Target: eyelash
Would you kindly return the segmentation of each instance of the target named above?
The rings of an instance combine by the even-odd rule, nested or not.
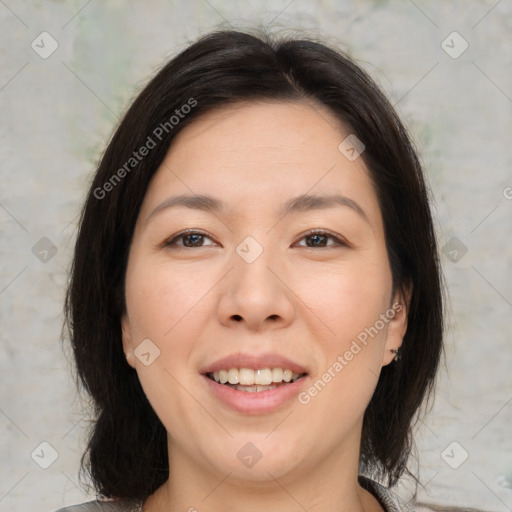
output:
[[[325,246],[317,247],[316,248],[324,249],[328,247],[339,246],[350,247],[349,243],[339,237],[328,231],[322,230],[312,230],[303,234],[301,239],[298,241],[301,241],[305,238],[317,235],[327,237],[333,239],[337,243]],[[186,247],[183,245],[176,245],[174,242],[189,235],[198,235],[203,237],[213,239],[207,233],[191,229],[179,233],[164,243],[164,247],[176,247],[186,249],[190,249],[206,247],[207,246],[191,247]],[[315,247],[300,246],[311,249],[315,249]]]

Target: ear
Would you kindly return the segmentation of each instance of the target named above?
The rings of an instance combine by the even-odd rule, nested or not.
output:
[[[396,355],[396,351],[400,349],[404,337],[407,330],[408,313],[412,294],[412,287],[404,285],[404,288],[396,291],[388,311],[386,314],[390,320],[388,324],[387,335],[382,364],[384,366],[390,364],[394,359]]]
[[[122,316],[121,320],[122,336],[123,351],[124,351],[128,364],[133,368],[135,368],[135,364],[131,336],[131,329],[129,320],[126,311]]]

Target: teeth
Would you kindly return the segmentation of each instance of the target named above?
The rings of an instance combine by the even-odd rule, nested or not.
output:
[[[228,372],[228,382],[231,384],[239,384],[239,373],[237,369],[230,369]]]
[[[272,381],[275,382],[281,382],[282,380],[283,374],[283,370],[280,368],[275,368],[273,369],[272,370]]]
[[[254,372],[254,383],[260,385],[269,385],[273,382],[271,369],[267,368],[263,369],[259,369]]]
[[[268,390],[276,388],[277,386],[270,385],[268,386],[264,386],[256,385],[252,386],[236,385],[237,386],[232,386],[239,391],[252,392],[259,392]]]
[[[222,384],[230,384],[238,388],[238,385],[243,386],[242,390],[252,392],[252,388],[256,388],[256,386],[263,386],[270,389],[276,386],[268,387],[274,383],[278,383],[295,381],[303,374],[295,373],[288,369],[276,368],[271,369],[267,368],[259,369],[255,370],[246,368],[229,368],[231,369],[213,372],[213,379]],[[259,391],[259,389],[254,389],[254,391]]]
[[[255,374],[254,370],[245,368],[241,368],[239,372],[240,378],[240,384],[243,385],[249,386],[255,383],[256,383],[255,378]]]

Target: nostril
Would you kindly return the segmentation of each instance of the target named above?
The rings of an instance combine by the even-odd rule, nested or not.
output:
[[[233,315],[233,318],[237,321],[243,320],[241,319],[243,318],[239,315]]]

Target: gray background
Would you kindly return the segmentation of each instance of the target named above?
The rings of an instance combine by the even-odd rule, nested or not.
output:
[[[512,510],[512,371],[511,317],[512,309],[512,191],[512,60],[512,3],[506,0],[450,1],[289,0],[249,1],[200,0],[188,1],[26,1],[0,0],[0,231],[0,278],[1,366],[0,416],[1,436],[0,511],[46,512],[95,497],[79,488],[77,470],[84,443],[85,421],[80,421],[81,405],[75,394],[68,356],[59,343],[64,293],[79,209],[95,165],[122,111],[160,64],[210,28],[264,26],[275,33],[290,33],[289,27],[323,35],[356,58],[382,86],[409,127],[423,157],[432,191],[445,275],[450,295],[446,357],[432,411],[418,426],[417,453],[421,482],[419,502],[436,510],[450,510],[449,506],[497,512]],[[52,41],[40,32],[48,32],[59,46],[49,57]],[[406,479],[399,491],[407,498],[411,485]],[[41,442],[50,443],[58,456],[52,464],[52,449]]]

